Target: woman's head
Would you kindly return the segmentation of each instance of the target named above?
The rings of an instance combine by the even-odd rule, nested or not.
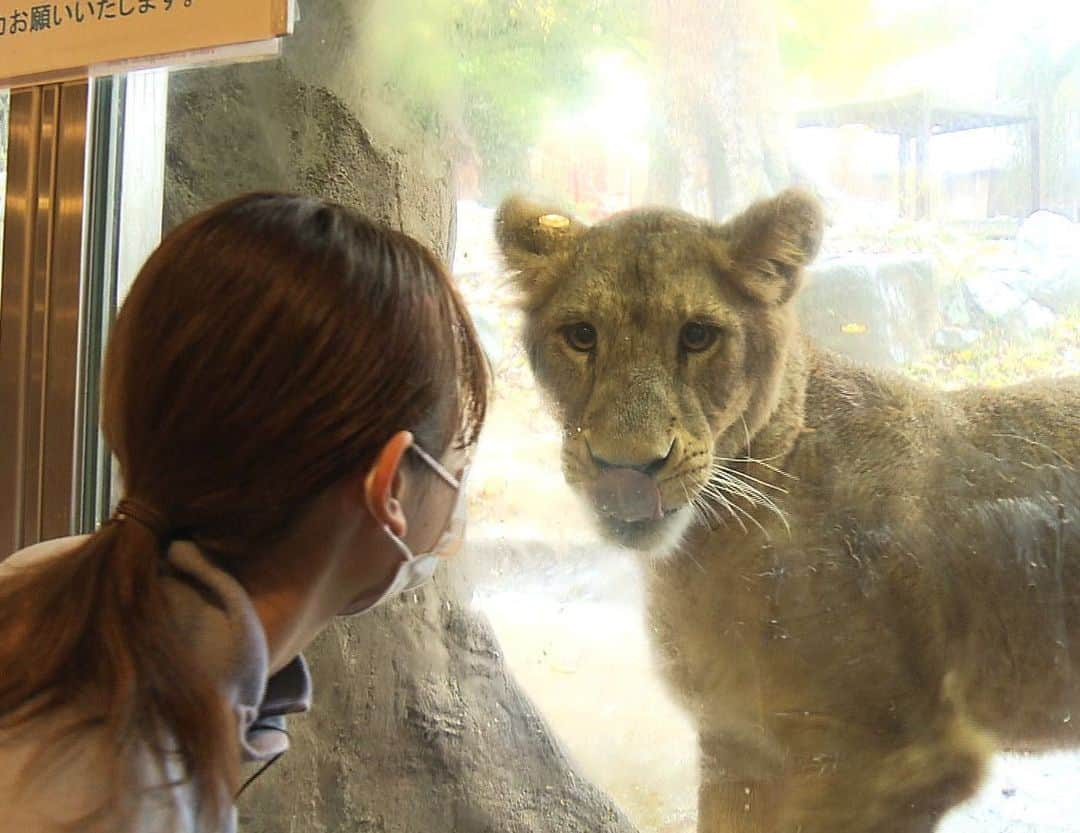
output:
[[[154,506],[189,537],[226,557],[278,536],[314,495],[368,462],[398,429],[412,430],[420,443],[439,456],[451,443],[471,444],[483,420],[487,394],[487,367],[463,303],[437,259],[411,238],[376,224],[344,208],[318,199],[255,193],[196,216],[170,234],[145,265],[124,304],[111,337],[106,366],[104,432],[119,460],[125,492]]]

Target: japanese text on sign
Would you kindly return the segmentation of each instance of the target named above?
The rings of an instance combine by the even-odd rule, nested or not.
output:
[[[75,0],[75,2],[37,4],[14,9],[0,18],[0,37],[7,36],[29,35],[50,30],[65,24],[81,25],[93,20],[100,21],[161,12],[170,12],[176,7],[191,7],[196,0]]]
[[[91,68],[112,63],[274,40],[290,32],[292,20],[291,0],[85,0],[40,3],[0,1],[0,85],[86,74]]]

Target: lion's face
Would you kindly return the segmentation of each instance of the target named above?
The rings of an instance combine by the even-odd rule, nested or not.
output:
[[[672,550],[695,515],[692,506],[713,490],[726,462],[738,455],[775,407],[787,350],[795,331],[792,303],[802,268],[820,243],[822,220],[815,201],[799,192],[786,192],[773,200],[758,204],[726,225],[714,225],[674,211],[646,210],[623,213],[590,228],[536,205],[512,198],[501,207],[496,224],[501,246],[517,277],[526,318],[525,337],[535,376],[556,405],[564,426],[563,465],[566,480],[590,501],[606,535],[617,544],[657,554]]]

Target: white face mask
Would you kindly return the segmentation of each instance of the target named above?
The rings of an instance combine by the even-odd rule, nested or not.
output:
[[[403,559],[389,584],[379,595],[357,607],[352,608],[347,612],[351,615],[369,611],[393,597],[416,589],[431,580],[440,561],[456,554],[463,541],[467,518],[467,505],[464,473],[460,481],[447,472],[445,468],[418,446],[412,445],[411,449],[449,485],[457,489],[456,499],[446,528],[431,550],[415,555],[406,543],[384,526],[384,530],[401,554]]]

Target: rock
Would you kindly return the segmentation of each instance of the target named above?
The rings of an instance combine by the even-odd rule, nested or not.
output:
[[[860,256],[831,259],[809,271],[807,283],[797,302],[804,330],[820,344],[868,364],[883,366],[899,366],[915,360],[928,350],[942,317],[941,302],[930,258],[903,256]]]
[[[1012,288],[1021,292],[1033,300],[1055,312],[1061,313],[1080,304],[1080,259],[1047,259],[1034,264],[1029,262],[1027,270],[1010,270],[1008,276],[1002,276]]]
[[[1029,296],[1022,288],[1029,277],[1028,273],[1012,270],[1000,270],[983,273],[965,281],[963,287],[974,317],[987,325],[1004,332],[1011,337],[1023,337],[1045,330],[1055,323],[1057,316],[1052,309]]]
[[[1019,321],[1024,330],[1025,334],[1042,331],[1051,327],[1058,320],[1054,312],[1036,301],[1028,299],[1020,309]]]
[[[974,308],[975,313],[989,319],[994,322],[999,322],[1016,313],[1029,299],[1027,294],[1012,284],[1018,282],[1022,273],[1010,271],[993,271],[980,274],[965,281],[964,286],[969,302]]]
[[[1023,256],[1032,256],[1040,258],[1059,258],[1080,259],[1080,224],[1074,223],[1066,217],[1047,210],[1041,210],[1035,212],[1024,221],[1017,233],[1016,239],[1017,253]]]
[[[934,335],[932,341],[934,348],[943,352],[956,352],[971,347],[981,340],[983,333],[975,329],[953,326],[947,326],[938,330]]]
[[[943,290],[941,308],[943,320],[947,327],[969,329],[973,328],[973,317],[962,284],[956,283]]]
[[[1074,223],[1065,217],[1049,211],[1037,211],[1024,221],[1016,236],[1016,254],[1023,267],[1013,277],[1011,285],[1042,305],[1058,313],[1080,304],[1080,224]]]

